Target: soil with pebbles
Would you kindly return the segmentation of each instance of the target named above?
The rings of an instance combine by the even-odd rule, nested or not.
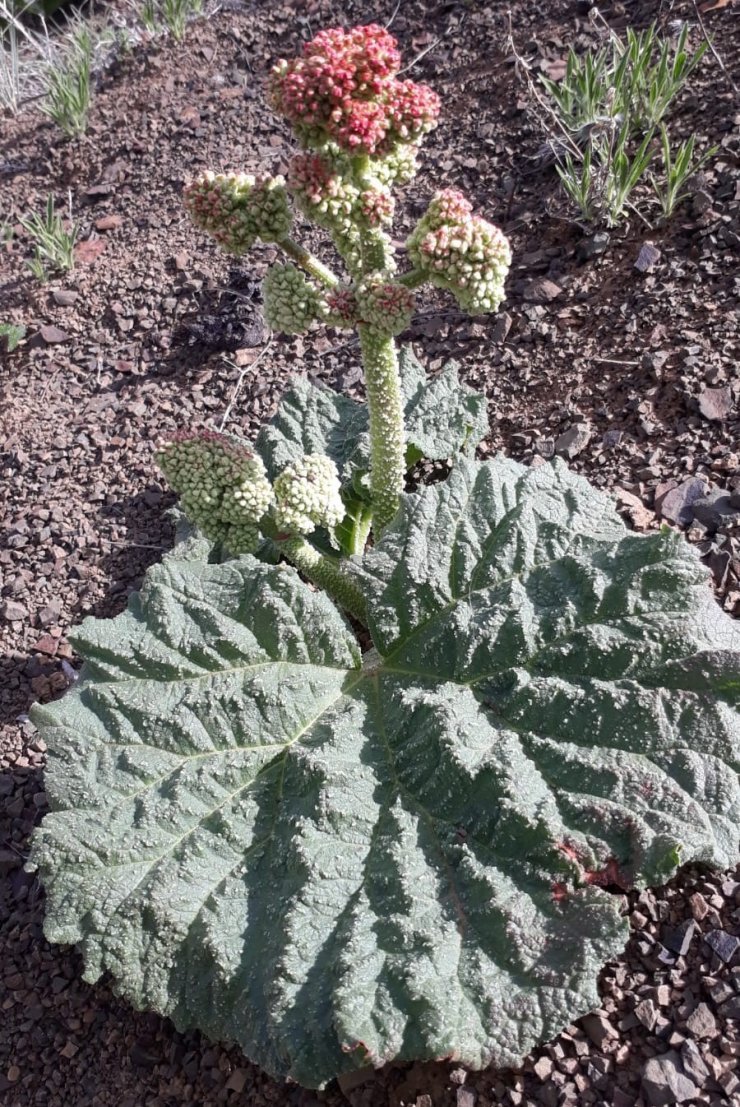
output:
[[[172,500],[152,462],[152,444],[180,426],[218,426],[233,399],[229,424],[249,436],[273,411],[291,373],[302,372],[336,387],[358,391],[357,348],[345,334],[275,337],[266,356],[259,283],[272,256],[267,248],[239,265],[221,256],[186,222],[179,199],[184,179],[201,168],[285,168],[288,134],[266,108],[262,84],[268,65],[322,25],[389,19],[396,5],[334,0],[285,3],[228,3],[212,18],[192,25],[181,45],[159,39],[119,58],[100,74],[88,133],[67,143],[36,113],[6,124],[0,150],[0,208],[13,222],[53,194],[81,223],[75,272],[39,286],[24,269],[30,247],[20,231],[4,248],[0,317],[26,323],[29,339],[2,364],[3,485],[0,605],[2,741],[0,755],[0,1098],[1,1107],[132,1107],[352,1104],[356,1107],[456,1107],[740,1103],[740,874],[685,871],[668,887],[628,899],[633,934],[624,956],[601,975],[602,1007],[532,1054],[521,1071],[468,1073],[447,1063],[395,1067],[315,1094],[271,1081],[238,1053],[129,1008],[103,983],[85,985],[78,953],[43,941],[43,889],[23,868],[30,832],[45,810],[44,747],[25,715],[31,702],[61,695],[76,674],[67,629],[86,614],[114,615],[173,538],[166,511]],[[392,25],[409,59],[432,47],[410,71],[442,92],[446,117],[426,146],[421,175],[407,191],[396,233],[402,238],[440,181],[461,187],[511,237],[515,256],[506,305],[496,317],[470,320],[440,298],[429,300],[407,336],[432,372],[455,357],[466,381],[489,396],[492,431],[483,448],[535,463],[557,452],[599,486],[616,492],[633,526],[651,529],[662,515],[700,545],[724,608],[740,613],[740,492],[737,273],[740,221],[738,105],[730,82],[710,55],[674,113],[675,130],[719,151],[667,226],[646,227],[639,219],[612,233],[606,246],[568,219],[553,171],[537,161],[543,138],[537,112],[508,55],[506,4],[409,1],[398,6]],[[537,70],[557,74],[569,42],[587,46],[598,37],[583,2],[519,0],[511,22],[517,49]],[[667,32],[675,20],[690,19],[694,43],[700,37],[693,3],[632,1],[601,9],[613,27],[642,26],[657,13]],[[740,62],[740,28],[729,3],[703,15],[727,67]]]

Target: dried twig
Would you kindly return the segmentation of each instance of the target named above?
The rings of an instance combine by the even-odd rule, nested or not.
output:
[[[399,74],[406,73],[414,67],[443,40],[444,36],[440,36],[422,51],[406,66],[399,70]]]
[[[542,110],[553,119],[557,127],[563,135],[567,146],[572,154],[581,162],[583,156],[583,152],[573,139],[572,135],[554,110],[543,97],[531,76],[531,66],[518,52],[515,45],[513,35],[512,14],[510,9],[507,13],[508,27],[507,46],[515,61],[522,71],[529,91]],[[545,132],[549,132],[540,118],[540,124]]]
[[[401,6],[402,0],[397,0],[395,7],[392,14],[389,19],[385,25],[385,30],[389,29],[396,17],[399,11]]]
[[[272,346],[274,337],[271,330],[266,344],[260,352],[255,361],[250,364],[243,367],[238,378],[233,391],[226,408],[219,427],[219,431],[223,431],[241,389],[244,378],[248,372],[256,368]]]
[[[722,59],[716,50],[704,23],[701,12],[696,0],[692,0],[693,7],[701,30],[709,49],[727,80],[736,93],[740,95],[740,90],[725,65]]]

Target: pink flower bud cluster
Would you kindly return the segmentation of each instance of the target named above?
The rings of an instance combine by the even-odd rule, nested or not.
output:
[[[431,89],[408,80],[395,79],[401,65],[396,39],[376,24],[347,30],[335,29],[322,32],[304,46],[303,56],[288,62],[283,60],[272,69],[270,92],[274,108],[288,120],[306,145],[317,147],[332,141],[349,154],[387,155],[401,143],[414,143],[435,126],[439,112],[439,99]]]
[[[389,189],[378,182],[361,191],[352,181],[348,173],[321,154],[311,152],[296,154],[290,162],[288,174],[288,188],[300,209],[315,223],[341,235],[348,235],[359,222],[374,229],[393,221],[394,201]]]
[[[362,322],[372,327],[385,335],[392,336],[399,334],[409,325],[414,311],[415,301],[413,293],[405,286],[392,281],[381,275],[377,274],[367,278],[358,285],[356,292],[358,314]]]
[[[194,222],[213,237],[224,251],[239,255],[250,249],[258,238],[266,242],[277,241],[287,235],[293,221],[283,177],[256,178],[246,174],[218,174],[208,171],[186,186],[184,193],[184,205]]]
[[[360,209],[364,220],[368,226],[376,228],[392,222],[394,213],[395,204],[393,196],[387,188],[380,186],[367,189],[360,194],[359,201]]]
[[[327,292],[325,299],[327,310],[326,322],[331,326],[342,328],[352,328],[356,326],[358,321],[358,308],[357,301],[354,291],[348,287],[343,285]]]
[[[437,193],[407,242],[410,257],[414,266],[424,272],[435,286],[449,290],[463,308],[474,315],[496,311],[504,297],[504,284],[511,262],[511,250],[507,239],[499,229],[479,216],[472,215],[472,206],[459,191],[447,189]]]
[[[360,195],[359,191],[346,176],[339,173],[328,159],[316,153],[296,154],[291,160],[288,173],[288,188],[299,206],[312,221],[333,231],[348,233],[353,224],[353,212]]]

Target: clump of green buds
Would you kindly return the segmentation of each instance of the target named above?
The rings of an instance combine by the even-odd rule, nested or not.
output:
[[[195,223],[212,235],[224,251],[237,255],[243,254],[250,249],[258,239],[267,243],[279,241],[289,233],[293,218],[286,191],[284,179],[280,176],[256,178],[247,174],[216,174],[208,170],[184,189],[184,205]]]
[[[232,436],[206,431],[179,433],[161,448],[155,457],[168,481],[181,498],[181,506],[193,523],[211,540],[223,543],[231,553],[254,552],[263,536],[280,537],[309,534],[319,526],[331,531],[344,519],[345,507],[341,495],[341,484],[335,463],[323,454],[306,454],[287,465],[271,485],[262,461],[247,444]]]
[[[307,454],[287,466],[275,480],[274,489],[276,504],[274,515],[278,528],[289,533],[308,535],[318,527],[323,527],[331,532],[344,519],[345,507],[341,497],[341,485],[334,461],[324,455]]]
[[[236,438],[215,432],[180,432],[157,452],[156,460],[173,489],[180,495],[182,507],[189,519],[212,541],[221,543],[233,554],[256,551],[261,540],[260,522],[273,504],[274,496],[261,459]]]
[[[472,206],[463,194],[451,188],[437,193],[406,243],[414,266],[435,285],[451,292],[463,308],[474,315],[496,311],[504,297],[504,282],[511,263],[511,251],[508,241],[499,229],[482,218],[472,214]]]
[[[263,282],[263,291],[265,319],[271,328],[289,334],[304,333],[314,321],[319,319],[326,311],[325,301],[317,290],[293,264],[272,266]]]

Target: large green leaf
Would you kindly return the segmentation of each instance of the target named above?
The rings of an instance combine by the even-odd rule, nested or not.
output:
[[[323,453],[333,458],[346,484],[370,469],[370,447],[366,406],[324,387],[317,386],[300,378],[283,397],[275,417],[259,434],[257,446],[272,479],[288,464],[305,453]],[[404,402],[409,464],[422,457],[437,460],[455,456],[458,452],[472,450],[488,431],[485,397],[459,382],[455,365],[449,364],[434,378],[428,379],[423,367],[408,347],[399,351],[399,366]]]
[[[599,967],[623,947],[627,924],[606,884],[661,879],[692,858],[723,866],[737,859],[740,812],[740,682],[735,626],[714,604],[697,558],[679,534],[644,537],[628,534],[609,501],[560,465],[531,470],[499,460],[460,463],[448,481],[411,496],[362,569],[375,647],[359,666],[352,634],[329,601],[304,586],[293,571],[244,558],[215,566],[171,558],[152,571],[129,612],[109,622],[88,620],[75,640],[87,659],[83,682],[60,702],[34,710],[50,750],[47,786],[52,808],[35,840],[34,854],[49,896],[46,934],[53,941],[80,942],[91,981],[108,968],[130,1000],[239,1045],[265,1068],[315,1087],[344,1069],[395,1058],[453,1057],[471,1066],[518,1063],[529,1048],[596,1004]]]

